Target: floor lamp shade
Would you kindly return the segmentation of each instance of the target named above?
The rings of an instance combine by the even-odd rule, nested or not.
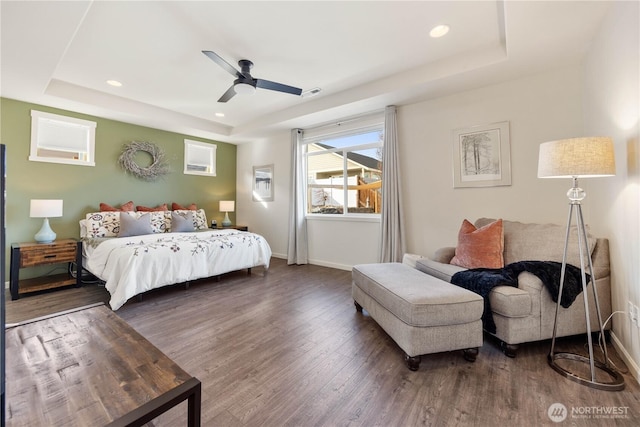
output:
[[[225,212],[225,216],[222,222],[223,227],[224,226],[229,226],[233,223],[229,220],[228,212],[234,212],[235,208],[235,201],[220,201],[219,204],[219,208],[220,212]]]
[[[62,217],[63,213],[63,200],[41,199],[34,199],[30,201],[30,217],[35,218],[44,218],[42,227],[36,234],[34,237],[36,242],[41,243],[50,243],[56,240],[56,234],[50,227],[48,218],[58,217]]]
[[[548,356],[548,363],[556,371],[571,380],[593,388],[612,391],[624,389],[624,379],[610,364],[605,343],[603,347],[604,363],[595,359],[591,331],[591,322],[589,312],[589,291],[591,291],[597,317],[599,333],[604,337],[604,329],[597,292],[597,288],[591,256],[588,250],[589,245],[580,202],[585,198],[586,194],[578,185],[578,177],[598,177],[615,175],[614,145],[612,139],[607,137],[583,137],[547,142],[540,145],[539,153],[538,178],[571,178],[574,184],[567,193],[569,200],[569,209],[561,272],[550,352]],[[555,351],[558,318],[564,285],[570,230],[574,214],[577,227],[582,289],[588,345],[588,358],[579,354]],[[588,375],[580,366],[589,365]],[[587,287],[588,283],[586,277],[590,277],[591,286]]]
[[[615,175],[615,167],[614,148],[612,139],[608,137],[584,137],[546,142],[540,145],[538,169],[538,178],[585,177],[608,176]]]

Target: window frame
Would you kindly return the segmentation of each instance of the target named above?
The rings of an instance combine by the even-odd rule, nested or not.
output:
[[[308,147],[312,144],[334,139],[365,134],[372,132],[381,132],[384,136],[384,114],[376,114],[367,117],[351,119],[330,125],[311,129],[303,131],[302,142],[304,148],[301,152],[305,167],[304,190],[305,194],[305,217],[312,219],[367,219],[375,221],[380,221],[381,213],[365,213],[349,212],[348,199],[348,181],[349,177],[348,170],[348,152],[356,152],[367,149],[377,148],[384,149],[384,137],[378,142],[371,142],[340,147],[336,147],[318,152],[309,152]],[[342,174],[343,182],[342,213],[313,213],[308,211],[309,203],[306,199],[309,195],[309,157],[329,154],[338,152],[342,157]]]
[[[31,110],[31,136],[29,161],[33,161],[85,166],[95,166],[95,135],[97,122],[51,113],[35,110]],[[78,153],[86,153],[86,160],[58,157],[40,156],[37,151],[42,148],[47,148],[40,145],[42,137],[40,125],[45,122],[50,122],[50,124],[60,123],[60,128],[72,126],[81,128],[86,132],[87,138],[85,147],[87,151],[78,151]],[[58,152],[63,150],[54,150]]]
[[[189,175],[194,175],[214,177],[217,176],[217,145],[215,144],[192,140],[188,139],[184,139],[184,168],[183,173]],[[188,170],[189,148],[196,147],[209,150],[209,158],[210,162],[207,166],[210,168],[210,172],[194,170]]]

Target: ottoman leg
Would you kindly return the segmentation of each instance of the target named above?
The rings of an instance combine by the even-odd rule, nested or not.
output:
[[[463,350],[465,360],[469,361],[470,362],[475,362],[476,359],[479,352],[479,348],[471,348],[467,349]]]
[[[356,308],[357,312],[361,313],[363,312],[363,308],[358,302],[354,300],[354,304]]]
[[[419,367],[421,361],[421,357],[420,355],[416,356],[409,356],[409,355],[405,353],[404,358],[410,371],[416,371],[420,368]]]

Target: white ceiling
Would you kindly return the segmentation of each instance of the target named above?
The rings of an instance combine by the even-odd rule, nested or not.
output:
[[[380,109],[389,104],[400,105],[467,90],[580,61],[611,2],[584,1],[333,1],[202,1],[198,2],[176,1],[2,1],[0,5],[1,27],[0,95],[6,97],[227,142],[238,143],[266,137],[273,131],[312,125]],[[314,97],[302,97],[260,89],[252,96],[237,96],[223,104],[216,101],[232,84],[234,77],[201,53],[202,49],[214,51],[235,66],[240,58],[254,61],[253,76],[306,89],[320,87],[322,92]],[[432,40],[427,33],[433,26],[444,23],[451,27],[448,36]],[[118,89],[104,83],[111,78],[124,83]]]

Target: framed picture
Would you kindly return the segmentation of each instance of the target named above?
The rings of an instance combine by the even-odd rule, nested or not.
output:
[[[273,179],[274,175],[274,167],[272,163],[271,165],[259,166],[253,166],[253,180],[252,189],[253,201],[265,202],[274,200],[274,183]]]
[[[481,125],[453,130],[453,152],[454,188],[469,187],[511,186],[510,148],[509,121],[485,125]]]

